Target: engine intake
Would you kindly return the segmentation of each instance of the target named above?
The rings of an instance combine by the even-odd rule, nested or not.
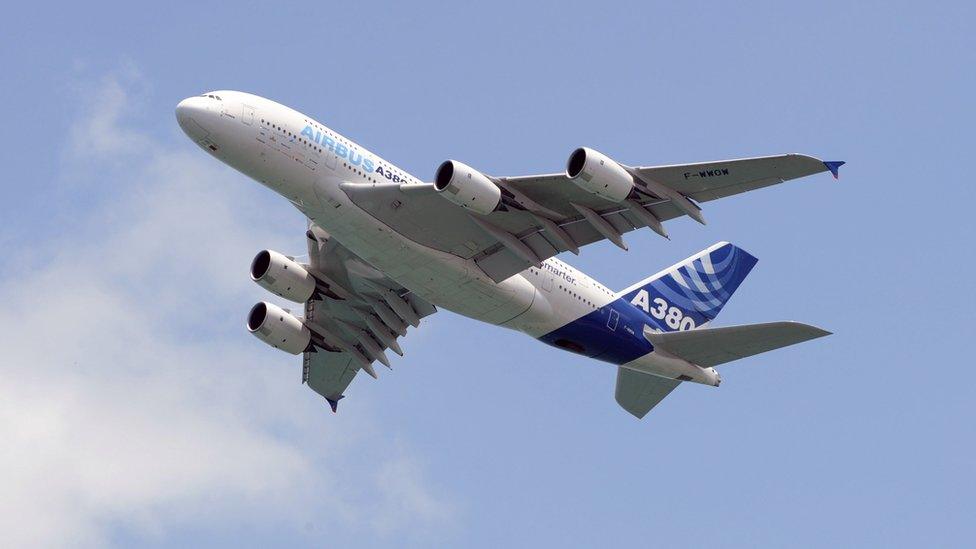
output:
[[[440,165],[435,174],[434,186],[441,196],[453,203],[464,208],[483,215],[491,214],[499,205],[501,201],[501,189],[486,176],[474,169],[460,162],[452,160],[447,160]]]
[[[633,177],[618,163],[598,151],[585,147],[580,147],[571,154],[567,163],[566,173],[572,182],[584,190],[612,202],[621,202],[629,197],[634,188]]]
[[[298,318],[276,305],[265,302],[259,302],[249,312],[246,325],[248,330],[260,340],[273,347],[295,355],[300,354],[307,349],[311,341],[311,333]]]
[[[257,254],[251,264],[250,271],[252,280],[267,290],[287,300],[299,303],[305,303],[311,297],[316,287],[316,280],[304,266],[278,252],[270,250],[263,250]]]

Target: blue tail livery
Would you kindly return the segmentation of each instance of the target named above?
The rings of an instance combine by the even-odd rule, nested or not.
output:
[[[692,330],[703,325],[715,318],[758,260],[746,251],[726,242],[720,242],[679,263],[618,293],[619,297],[646,313],[651,319],[651,324],[663,332]]]
[[[720,242],[697,254],[616,294],[612,301],[573,321],[540,337],[542,341],[554,346],[618,365],[628,363],[653,351],[653,347],[643,334],[646,325],[654,331],[663,332],[692,330],[704,325],[715,317],[758,260],[743,250],[725,242]]]

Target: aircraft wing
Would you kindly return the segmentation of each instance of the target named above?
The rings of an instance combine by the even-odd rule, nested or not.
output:
[[[306,351],[303,358],[303,381],[315,391],[327,399],[334,412],[345,390],[354,378],[359,368],[350,354],[341,352],[332,353],[320,352],[311,353]]]
[[[311,225],[307,233],[309,254],[309,271],[328,288],[327,294],[317,294],[305,304],[305,323],[324,345],[315,345],[314,350],[303,354],[303,382],[327,399],[335,412],[338,401],[359,370],[363,370],[373,377],[377,377],[373,364],[379,362],[390,367],[387,349],[403,355],[398,338],[405,335],[409,326],[419,326],[420,319],[437,311],[435,307],[401,287],[334,240],[327,232],[315,225]]]
[[[822,172],[829,171],[836,177],[840,166],[844,162],[825,162],[810,156],[799,154],[785,154],[781,155],[691,164],[648,167],[637,167],[635,171],[651,180],[665,185],[681,194],[699,202],[705,202],[749,191]],[[680,216],[680,212],[675,211],[675,217]]]
[[[474,261],[493,280],[500,281],[563,251],[577,252],[581,246],[608,239],[626,250],[621,234],[647,226],[666,236],[661,222],[687,215],[704,222],[698,204],[828,170],[836,174],[839,163],[822,161],[806,155],[787,154],[775,156],[680,165],[648,167],[626,167],[640,192],[640,199],[631,204],[612,202],[583,190],[564,173],[513,177],[490,177],[502,190],[504,207],[487,215],[472,213],[444,199],[431,184],[342,184],[341,188],[353,202],[395,230],[418,243]]]

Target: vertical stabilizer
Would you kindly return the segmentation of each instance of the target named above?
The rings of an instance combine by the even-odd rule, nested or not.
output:
[[[616,294],[649,315],[658,329],[664,332],[694,329],[705,324],[715,318],[758,260],[747,252],[727,242],[720,242],[679,263]]]

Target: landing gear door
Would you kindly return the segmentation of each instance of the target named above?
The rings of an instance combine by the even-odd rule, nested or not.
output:
[[[241,119],[242,123],[249,126],[253,124],[255,113],[255,108],[252,106],[244,104],[242,108],[242,114]]]

